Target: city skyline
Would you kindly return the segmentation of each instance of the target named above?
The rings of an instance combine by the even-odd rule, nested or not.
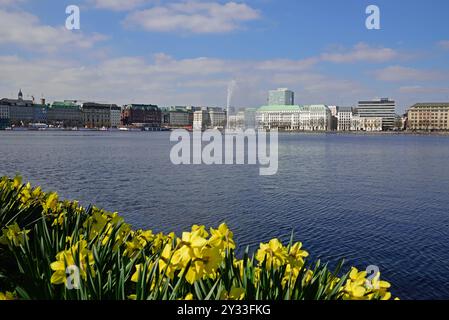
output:
[[[232,105],[255,108],[266,103],[266,91],[275,88],[287,87],[296,93],[296,99],[299,104],[355,105],[359,100],[384,97],[390,97],[397,101],[397,112],[400,114],[417,102],[441,102],[449,100],[449,80],[447,67],[449,59],[449,24],[443,16],[449,8],[447,1],[409,1],[406,6],[381,0],[376,2],[381,11],[381,30],[366,30],[365,25],[367,1],[346,1],[344,7],[337,2],[317,1],[314,5],[303,1],[263,1],[257,0],[241,2],[221,1],[128,1],[94,0],[78,1],[81,12],[81,31],[70,31],[64,28],[68,1],[18,1],[0,0],[0,49],[0,65],[4,80],[0,80],[0,97],[15,98],[18,88],[38,99],[43,95],[50,101],[72,99],[123,104],[132,103],[153,103],[161,106],[176,105],[198,105],[225,106],[228,83],[233,79],[237,83]]]

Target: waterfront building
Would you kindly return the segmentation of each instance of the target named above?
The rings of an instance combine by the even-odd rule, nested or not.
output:
[[[9,106],[7,105],[0,105],[0,119],[9,119],[10,117]]]
[[[193,125],[193,129],[196,130],[203,130],[210,126],[210,120],[209,113],[207,109],[208,108],[203,108],[203,110],[196,111],[194,112]]]
[[[449,103],[417,103],[408,109],[407,130],[443,131],[449,131]]]
[[[375,132],[379,132],[383,130],[383,118],[381,117],[361,117],[360,115],[356,114],[352,116],[351,125],[351,131],[358,131]]]
[[[5,105],[0,105],[0,130],[3,130],[10,126],[9,106]]]
[[[270,130],[275,129],[286,131],[299,130],[295,126],[296,123],[299,123],[299,119],[301,110],[301,107],[297,105],[270,105],[266,106],[263,106],[258,109],[256,115],[256,120],[258,128],[266,130]]]
[[[227,120],[226,113],[226,112],[221,109],[217,110],[215,109],[213,109],[209,111],[210,127],[213,128],[224,128],[226,125]]]
[[[3,130],[10,126],[9,106],[5,105],[0,105],[0,130]]]
[[[36,123],[41,124],[45,124],[48,122],[47,115],[48,106],[47,106],[44,104],[34,104],[33,107],[33,122]]]
[[[5,118],[0,118],[0,130],[4,130],[9,127],[10,123],[9,125],[9,119]]]
[[[36,121],[35,117],[40,118],[40,113],[35,110],[33,100],[24,100],[22,91],[20,90],[18,94],[18,99],[12,99],[4,98],[0,100],[0,107],[3,111],[3,115],[8,115],[10,125],[25,126]]]
[[[349,107],[342,107],[338,109],[337,116],[337,131],[351,131],[353,112],[353,108]]]
[[[135,104],[131,104],[124,107],[122,113],[122,124],[126,126],[135,126],[151,128],[158,128],[161,126],[162,118],[162,113],[158,106],[154,105]]]
[[[289,90],[286,88],[280,88],[276,90],[270,90],[269,93],[268,101],[268,105],[294,105],[294,92]]]
[[[53,126],[70,127],[83,127],[83,114],[81,110],[81,105],[74,101],[67,101],[56,101],[48,108],[47,115],[48,124]]]
[[[235,114],[228,117],[228,122],[229,120],[228,127],[230,129],[239,129],[244,130],[245,128],[245,113],[244,111],[240,111]]]
[[[396,102],[387,98],[378,99],[365,101],[359,101],[357,111],[358,109],[358,115],[362,118],[382,118],[382,130],[386,131],[394,129],[396,112],[395,114]]]
[[[121,107],[120,107],[116,105],[112,105],[110,109],[110,120],[111,122],[110,127],[114,128],[118,128],[121,124]]]
[[[268,130],[275,129],[283,131],[327,131],[331,130],[331,112],[326,105],[308,105],[304,106],[294,105],[274,105],[269,106],[264,106],[258,109],[256,117],[256,121],[259,128]]]
[[[88,102],[82,105],[83,120],[85,127],[90,128],[95,128],[112,127],[111,118],[111,109],[117,107],[117,105],[109,104],[104,104]]]
[[[170,110],[169,112],[168,108],[161,108],[161,126],[166,127],[170,126]]]
[[[300,113],[299,124],[295,124],[295,128],[299,126],[299,130],[304,131],[330,131],[331,129],[332,117],[331,112],[326,105],[307,105],[300,108]]]
[[[170,127],[175,128],[191,128],[193,125],[193,113],[191,110],[187,110],[187,108],[177,108],[169,111],[169,123]]]

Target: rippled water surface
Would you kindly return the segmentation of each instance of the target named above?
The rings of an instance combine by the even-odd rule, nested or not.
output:
[[[224,220],[231,226],[241,247],[277,237],[287,241],[293,229],[297,240],[301,240],[313,257],[334,262],[344,257],[349,263],[364,269],[368,265],[378,265],[384,277],[394,284],[393,293],[403,298],[449,298],[449,137],[417,136],[293,135],[281,135],[279,143],[279,173],[271,177],[261,177],[257,166],[173,166],[169,159],[169,133],[5,132],[0,132],[0,175],[12,175],[19,173],[27,180],[48,190],[58,191],[63,198],[78,199],[85,205],[92,203],[112,211],[119,211],[134,227],[150,228],[156,231],[182,231],[194,224],[216,226]]]

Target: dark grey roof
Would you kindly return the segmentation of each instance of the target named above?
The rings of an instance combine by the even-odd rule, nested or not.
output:
[[[351,107],[338,107],[338,113],[343,112],[354,112],[354,109]]]
[[[17,106],[31,106],[33,105],[33,101],[32,100],[28,100],[12,99],[4,98],[0,100],[0,105]]]

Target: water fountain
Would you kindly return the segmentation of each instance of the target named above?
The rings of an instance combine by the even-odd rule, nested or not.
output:
[[[234,91],[237,84],[238,83],[234,80],[233,80],[229,82],[227,92],[227,98],[226,115],[227,119],[226,124],[226,132],[231,132],[230,127],[230,111],[231,103]]]

